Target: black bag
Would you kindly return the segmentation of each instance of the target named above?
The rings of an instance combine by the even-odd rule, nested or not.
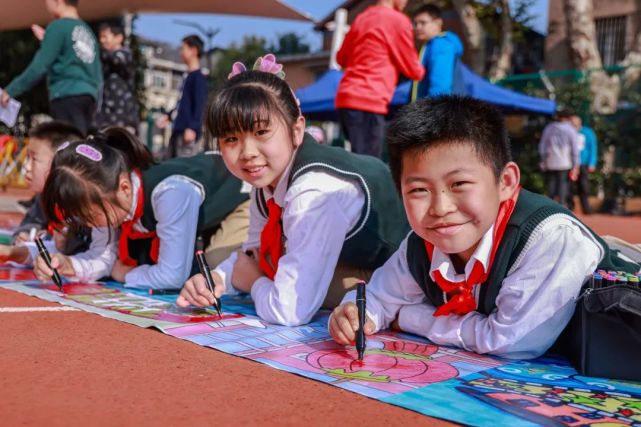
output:
[[[574,315],[558,342],[561,352],[568,357],[581,375],[636,381],[641,381],[641,288],[629,285],[617,284],[595,289],[591,287],[586,288],[579,297]]]

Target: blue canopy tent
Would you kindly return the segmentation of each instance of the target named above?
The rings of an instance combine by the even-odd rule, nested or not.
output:
[[[554,114],[556,110],[556,105],[554,101],[525,95],[493,84],[472,72],[468,67],[461,63],[456,68],[455,73],[453,93],[470,96],[494,104],[507,113],[523,113]],[[336,70],[329,70],[314,83],[298,90],[296,94],[300,101],[302,112],[312,119],[321,120],[335,120],[337,117],[334,104],[335,95],[343,72]],[[397,108],[409,102],[411,86],[411,81],[406,81],[398,86],[391,102],[391,109]]]

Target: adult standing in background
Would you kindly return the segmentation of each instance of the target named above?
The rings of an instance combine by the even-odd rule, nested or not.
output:
[[[589,203],[590,188],[589,179],[589,174],[596,172],[598,145],[596,134],[592,128],[583,125],[582,120],[578,115],[574,115],[571,119],[574,126],[578,132],[578,144],[580,152],[580,165],[577,183],[578,192],[583,214],[591,214],[593,211]],[[570,191],[568,202],[570,209],[573,209],[574,203],[572,191]]]
[[[90,27],[80,19],[77,8],[79,0],[45,0],[47,11],[56,19],[48,25],[46,30],[36,24],[32,26],[33,33],[41,41],[41,45],[28,67],[7,86],[0,97],[0,105],[6,107],[11,97],[15,98],[34,87],[46,74],[49,93],[50,114],[54,119],[72,124],[85,134],[93,121],[102,81],[102,74],[97,41]]]
[[[109,23],[100,25],[99,32],[99,37],[101,48],[101,58],[104,74],[104,87],[103,96],[100,108],[96,115],[95,123],[97,128],[101,128],[114,125],[128,128],[132,133],[137,134],[139,122],[139,113],[137,101],[134,92],[134,69],[132,52],[124,44],[125,36],[123,28],[115,24]]]
[[[411,100],[413,102],[419,99],[441,95],[448,95],[452,93],[454,78],[455,68],[463,52],[463,44],[455,33],[443,30],[443,22],[440,7],[430,4],[425,4],[415,11],[413,18],[415,38],[422,46],[419,53],[419,58],[426,71],[425,77],[419,81],[414,81],[412,85]]]
[[[422,80],[425,71],[417,58],[411,21],[402,12],[408,0],[378,0],[375,5],[369,7],[354,20],[337,55],[337,63],[343,67],[345,72],[339,85],[335,103],[343,130],[355,153],[368,154],[377,157],[381,157],[384,135],[384,118],[396,87],[399,72],[413,80]]]
[[[181,98],[176,108],[159,119],[156,126],[163,129],[171,119],[172,111],[177,111],[172,127],[172,133],[169,143],[169,148],[166,154],[166,158],[194,156],[198,151],[198,141],[202,133],[202,122],[204,110],[208,95],[207,80],[201,70],[200,59],[204,50],[204,43],[198,35],[190,35],[182,39],[180,51],[181,60],[186,64],[188,73],[183,83]]]
[[[541,168],[545,172],[547,183],[548,196],[567,207],[567,197],[569,193],[569,179],[574,179],[578,176],[580,160],[579,140],[578,133],[571,121],[572,113],[568,112],[558,112],[557,120],[549,124],[544,128],[539,145],[539,152],[541,159]]]

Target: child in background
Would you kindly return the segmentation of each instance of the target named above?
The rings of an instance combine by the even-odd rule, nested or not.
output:
[[[96,115],[95,126],[99,129],[109,126],[119,126],[126,127],[131,133],[137,133],[139,122],[138,102],[134,93],[134,69],[133,56],[130,49],[124,46],[125,36],[122,26],[111,23],[105,23],[99,27],[99,38],[101,46],[100,56],[104,73],[104,84],[102,102],[99,110]]]
[[[158,128],[164,128],[169,122],[174,111],[176,111],[176,115],[172,125],[172,133],[165,158],[184,157],[196,154],[198,149],[198,141],[202,132],[202,120],[208,94],[207,79],[201,70],[200,59],[204,51],[204,43],[198,35],[190,35],[182,39],[180,51],[181,59],[186,66],[188,72],[183,83],[180,100],[175,109],[165,115],[161,116],[157,122]]]
[[[334,307],[344,295],[346,286],[353,286],[357,278],[366,278],[371,270],[379,266],[394,252],[407,230],[399,198],[394,190],[388,168],[379,160],[369,156],[354,155],[339,148],[321,145],[304,133],[305,122],[291,89],[283,79],[282,66],[276,63],[273,54],[258,59],[253,71],[245,71],[242,64],[236,63],[230,78],[208,107],[206,118],[207,130],[216,138],[225,163],[232,173],[255,187],[251,197],[249,237],[243,248],[214,269],[215,292],[217,297],[234,288],[252,295],[258,315],[270,323],[296,325],[307,323],[322,305]],[[196,275],[186,282],[176,304],[204,306],[213,304],[213,297],[206,286],[202,275]]]
[[[6,107],[11,97],[18,97],[33,87],[46,75],[50,105],[50,115],[56,120],[64,121],[74,125],[85,135],[93,120],[100,89],[102,85],[102,74],[97,41],[91,28],[79,18],[78,9],[79,0],[45,0],[45,4],[48,12],[55,18],[45,29],[37,25],[32,26],[33,34],[41,41],[41,45],[30,64],[20,75],[13,79],[0,96],[0,106]],[[22,7],[17,3],[15,7]]]
[[[96,280],[108,276],[131,287],[179,288],[192,272],[196,238],[198,233],[216,228],[237,206],[248,199],[248,193],[242,191],[242,182],[229,174],[218,155],[204,154],[187,159],[176,159],[154,165],[150,152],[136,138],[124,129],[114,127],[86,140],[75,142],[61,148],[56,154],[43,193],[43,205],[47,216],[72,225],[93,227],[91,245],[88,251],[73,256],[53,255],[52,264],[63,275],[86,281]],[[35,264],[35,274],[42,280],[50,279],[52,272],[39,256]]]
[[[576,299],[584,282],[597,267],[612,270],[638,271],[638,265],[623,261],[596,235],[564,208],[545,197],[519,188],[519,167],[511,159],[510,145],[501,115],[495,108],[472,98],[444,96],[411,104],[400,111],[390,126],[388,136],[392,173],[402,196],[412,230],[399,249],[373,276],[367,287],[367,310],[366,335],[391,326],[426,337],[437,344],[456,346],[471,351],[521,359],[538,357],[553,344],[572,316]],[[340,344],[352,343],[359,323],[352,292],[331,315],[329,329],[333,338]]]
[[[30,130],[26,161],[24,166],[26,172],[25,177],[30,189],[36,192],[33,202],[15,233],[13,246],[0,246],[0,259],[12,261],[19,263],[31,263],[27,247],[21,244],[31,240],[32,229],[39,235],[46,234],[49,223],[43,211],[41,204],[41,194],[46,179],[49,173],[52,161],[58,147],[65,142],[78,140],[82,138],[81,132],[73,126],[64,122],[52,121],[38,125]],[[89,236],[85,229],[75,233],[70,233],[63,238],[59,233],[55,233],[58,250],[65,254],[72,254],[87,249]]]

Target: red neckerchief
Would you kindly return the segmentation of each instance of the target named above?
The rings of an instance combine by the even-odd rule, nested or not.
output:
[[[281,220],[282,208],[276,204],[272,196],[267,202],[268,216],[268,220],[261,233],[260,239],[259,266],[263,273],[273,281],[278,267],[278,263],[283,251],[282,238],[282,224]]]
[[[54,209],[57,221],[49,221],[47,226],[47,230],[50,235],[54,235],[54,231],[58,231],[62,229],[64,224],[66,223],[64,216],[58,205],[56,205]]]
[[[139,265],[137,261],[129,256],[129,248],[128,246],[129,240],[146,239],[152,239],[150,254],[152,260],[155,264],[158,260],[159,250],[159,239],[155,231],[145,232],[135,231],[133,228],[136,222],[141,218],[144,211],[144,192],[142,182],[142,173],[136,168],[135,172],[139,179],[140,183],[135,211],[132,219],[124,222],[121,226],[121,233],[119,241],[119,258],[123,264],[132,267]]]
[[[437,316],[453,314],[462,315],[466,314],[476,309],[476,304],[473,293],[473,287],[478,284],[482,284],[486,282],[490,272],[496,252],[504,234],[508,222],[512,214],[516,204],[520,190],[520,185],[515,191],[511,198],[501,203],[495,224],[493,235],[493,241],[487,271],[485,271],[482,263],[477,259],[468,278],[460,282],[452,282],[443,277],[439,270],[433,270],[434,281],[448,296],[448,301],[444,304],[438,307],[433,315]],[[424,241],[430,263],[432,258],[434,247],[431,243]]]

